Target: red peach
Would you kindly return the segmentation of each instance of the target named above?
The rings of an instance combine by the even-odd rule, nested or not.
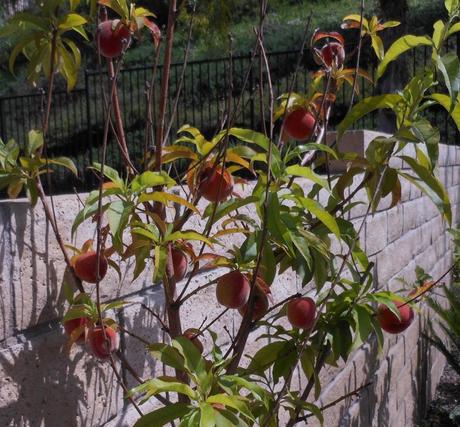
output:
[[[235,271],[230,272],[219,278],[216,289],[216,296],[219,303],[228,308],[237,309],[247,303],[250,292],[250,283],[246,276],[239,271],[235,270]]]
[[[211,202],[220,202],[226,200],[233,192],[234,181],[232,176],[226,169],[219,166],[215,166],[212,162],[208,162],[199,173],[196,184],[198,186],[198,190],[202,197]],[[192,181],[191,179],[189,181],[189,188]],[[193,178],[192,174],[190,178]]]
[[[302,108],[303,109],[298,109],[288,113],[284,125],[284,132],[292,138],[299,141],[308,140],[312,136],[315,129],[316,120],[313,114],[306,109]]]
[[[95,328],[90,329],[88,336],[89,342],[94,355],[100,359],[106,359],[114,352],[118,350],[119,346],[119,334],[115,330],[110,327],[104,326],[104,330],[101,325],[93,327]],[[103,334],[105,329],[105,335]]]
[[[171,252],[172,256],[173,265],[174,271],[174,280],[177,282],[181,281],[184,277],[187,271],[188,267],[188,262],[187,258],[185,254],[181,249],[173,248]]]
[[[414,313],[411,307],[403,302],[398,301],[394,301],[395,304],[399,311],[400,319],[385,305],[381,304],[378,308],[377,314],[377,318],[383,330],[387,332],[392,334],[396,334],[402,332],[408,328],[412,322],[414,318]]]
[[[255,291],[254,297],[254,301],[252,319],[254,322],[259,320],[263,318],[268,311],[269,307],[269,303],[267,295],[264,291],[257,287]],[[248,308],[248,304],[246,304],[241,307],[238,310],[243,317]]]
[[[288,319],[292,326],[301,329],[309,329],[313,326],[316,316],[316,305],[312,298],[306,297],[300,297],[290,300],[287,306],[287,315]]]
[[[78,328],[82,330],[80,334],[74,341],[78,343],[83,343],[85,340],[85,330],[84,330],[89,324],[89,319],[85,317],[80,317],[82,318],[77,318],[64,322],[64,328],[68,336],[71,337],[73,332]]]
[[[74,268],[76,276],[83,281],[90,283],[97,283],[97,255],[96,251],[90,251],[81,254],[76,258]],[[99,276],[101,281],[105,277],[107,270],[108,266],[108,262],[106,258],[101,252],[99,262]]]
[[[201,354],[203,353],[204,349],[203,345],[199,339],[198,337],[199,335],[199,330],[192,328],[185,331],[184,330],[183,336],[190,340]]]
[[[130,44],[131,38],[130,30],[128,26],[124,24],[120,24],[120,20],[116,19],[102,22],[99,24],[98,29],[97,36],[100,54],[107,58],[114,58],[120,56],[124,50],[126,50]]]

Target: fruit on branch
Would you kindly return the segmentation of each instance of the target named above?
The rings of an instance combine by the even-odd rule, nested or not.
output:
[[[76,276],[81,280],[90,283],[97,283],[97,255],[96,251],[89,251],[81,254],[76,257],[74,264],[74,268]],[[105,276],[107,272],[108,264],[107,258],[106,258],[101,251],[99,262],[99,279],[102,280]]]
[[[232,175],[224,168],[220,166],[215,166],[213,162],[207,162],[199,172],[195,182],[198,190],[198,193],[207,200],[211,202],[220,202],[225,200],[232,194],[234,183]],[[188,177],[189,188],[193,191],[193,181],[195,180],[194,173]]]
[[[191,328],[184,331],[183,336],[191,341],[193,345],[194,345],[201,354],[203,353],[204,349],[202,342],[200,341],[198,337],[200,333],[200,331],[196,329],[192,328]]]
[[[85,329],[89,326],[90,322],[88,318],[84,317],[80,317],[82,318],[77,318],[69,320],[64,322],[64,328],[67,334],[74,342],[81,343],[85,342]],[[72,336],[72,334],[79,334],[76,336]],[[77,328],[80,333],[78,333]]]
[[[119,334],[113,328],[106,326],[103,327],[99,325],[94,327],[89,331],[88,338],[90,345],[92,351],[97,358],[102,359],[106,359],[113,353],[118,350],[119,346]]]
[[[248,302],[250,291],[250,284],[248,278],[238,270],[230,272],[219,278],[216,288],[216,296],[219,303],[228,308],[238,309]]]
[[[328,68],[332,68],[334,65],[336,68],[340,68],[343,66],[345,59],[345,52],[344,48],[342,44],[338,42],[329,42],[323,46],[320,50],[319,54],[323,62]]]
[[[258,321],[263,318],[268,311],[269,307],[268,293],[270,292],[268,285],[259,277],[256,280],[256,287],[254,295],[253,309],[252,316],[252,321]],[[244,316],[249,307],[248,303],[239,308],[238,310],[241,315]]]
[[[306,297],[298,297],[300,298],[295,298],[290,301],[287,306],[287,315],[288,319],[292,326],[301,329],[309,329],[313,326],[316,316],[316,305],[312,298]]]
[[[392,334],[396,334],[402,332],[408,328],[412,322],[414,318],[414,311],[409,305],[399,301],[393,301],[399,311],[400,319],[385,305],[381,304],[378,308],[377,314],[377,318],[380,324],[381,328],[387,332]]]
[[[288,136],[295,140],[302,141],[310,139],[314,132],[316,125],[316,120],[314,115],[310,111],[305,108],[301,108],[289,112],[286,118],[284,125],[284,130]]]
[[[184,278],[188,268],[188,260],[185,254],[182,250],[175,248],[174,247],[171,251],[173,265],[174,273],[174,280],[177,282],[181,281]]]
[[[97,37],[99,50],[101,55],[107,58],[114,58],[118,57],[128,48],[131,41],[131,35],[129,27],[123,23],[118,19],[113,20],[108,20],[100,23],[97,32]]]

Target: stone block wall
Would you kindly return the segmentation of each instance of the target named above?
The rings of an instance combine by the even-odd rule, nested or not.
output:
[[[107,364],[98,362],[83,348],[75,346],[69,351],[65,344],[66,339],[59,321],[66,309],[62,288],[65,272],[57,244],[39,206],[33,212],[26,201],[0,201],[0,426],[45,426],[96,427],[104,425],[113,427],[131,426],[136,418],[136,413],[123,399],[123,394],[115,376]],[[375,343],[372,339],[352,355],[346,365],[327,369],[322,376],[323,391],[317,404],[326,404],[366,383],[373,382],[360,395],[345,400],[325,413],[325,424],[332,427],[371,426],[411,427],[433,394],[445,364],[443,357],[424,343],[419,334],[425,318],[421,313],[406,332],[397,336],[387,335],[383,352],[379,354]],[[390,210],[386,201],[375,215],[368,217],[361,235],[361,243],[372,256],[379,288],[395,290],[402,286],[396,279],[401,277],[410,282],[415,279],[414,266],[419,265],[436,278],[450,267],[452,250],[445,224],[433,204],[414,187],[404,182],[402,190],[402,203]],[[151,287],[149,271],[132,283],[128,267],[121,281],[112,270],[102,286],[103,300],[110,300],[122,297],[133,302],[119,313],[118,322],[152,343],[162,338],[163,332],[157,322],[142,309],[141,303],[159,312],[163,299],[161,286]],[[439,175],[449,191],[456,225],[460,200],[460,148],[440,146]],[[189,301],[184,307],[184,327],[198,327],[206,318],[211,319],[220,312],[212,288]],[[122,332],[121,347],[127,360],[145,378],[162,372],[139,341]],[[79,207],[75,196],[60,196],[55,198],[57,213],[64,236],[69,240],[72,217]],[[297,290],[299,286],[294,274],[288,273],[278,278],[273,290],[275,301],[280,301]],[[225,341],[225,327],[232,332],[238,327],[239,315],[228,312],[214,328]],[[367,132],[352,132],[350,139],[362,149],[378,134]],[[211,271],[193,279],[191,289],[219,276],[222,271]],[[89,224],[80,229],[76,238],[77,245],[94,236],[94,228]],[[358,224],[363,220],[365,210],[358,206],[350,212],[350,218]],[[128,370],[121,369],[120,374],[129,387],[136,384]],[[365,194],[358,194],[356,199],[365,201]]]

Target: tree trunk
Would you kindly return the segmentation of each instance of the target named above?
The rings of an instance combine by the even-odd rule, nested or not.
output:
[[[395,20],[402,24],[398,27],[387,29],[381,33],[386,51],[396,39],[407,33],[407,15],[408,9],[407,0],[379,0],[380,9],[379,18],[384,21]],[[384,75],[379,81],[377,88],[377,92],[381,94],[388,93],[394,93],[398,90],[402,89],[407,83],[409,76],[408,62],[405,56],[403,55],[389,65]],[[387,110],[380,110],[378,118],[379,130],[390,133],[394,133],[396,126],[396,122],[394,113]]]

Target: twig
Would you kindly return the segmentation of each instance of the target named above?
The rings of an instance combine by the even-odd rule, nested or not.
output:
[[[373,384],[373,382],[371,381],[364,385],[345,395],[340,397],[332,402],[326,405],[321,407],[320,410],[322,412],[336,405],[342,401],[345,400],[350,397],[357,395],[359,395],[361,391]],[[297,418],[297,422],[307,421],[306,420],[311,417],[315,415],[311,413],[303,417]]]

